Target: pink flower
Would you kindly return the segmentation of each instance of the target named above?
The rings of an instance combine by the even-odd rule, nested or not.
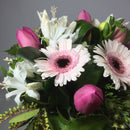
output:
[[[37,36],[34,32],[34,31],[27,27],[23,27],[23,29],[18,29],[17,32],[16,36],[17,34],[17,39],[18,43],[20,46],[21,47],[29,47],[27,46],[33,47],[39,49],[41,48],[41,44]]]
[[[58,47],[48,46],[46,49],[42,48],[41,51],[43,53],[48,57],[46,58],[42,57],[44,58],[37,59],[35,60],[36,64],[34,65],[38,68],[38,72],[42,72],[42,76],[41,74],[42,79],[44,79],[50,77],[55,77],[54,85],[57,86],[62,86],[67,84],[67,82],[74,81],[78,80],[76,79],[82,74],[80,73],[86,70],[82,67],[90,60],[90,55],[87,48],[86,48],[82,45],[77,45],[74,49],[72,46],[72,40],[70,39],[63,39],[59,41]]]
[[[94,62],[99,66],[104,68],[104,71],[103,76],[106,77],[110,76],[111,79],[115,85],[115,89],[118,90],[122,85],[126,91],[127,86],[125,86],[130,84],[130,50],[123,44],[116,41],[113,41],[109,40],[104,42],[103,41],[102,45],[99,45],[94,48],[94,53],[96,54],[92,57],[94,57]]]
[[[128,31],[122,32],[120,28],[118,29],[117,29],[116,33],[115,31],[113,38],[112,36],[112,40],[114,40],[121,43],[124,43],[126,38],[127,32]],[[125,25],[124,25],[125,27],[127,26]]]
[[[87,22],[92,23],[90,14],[84,10],[82,10],[79,14],[77,20],[83,20]]]
[[[85,85],[82,88],[78,89],[74,95],[74,103],[76,110],[82,113],[83,114],[88,114],[93,112],[97,110],[102,102],[103,100],[103,94],[101,89],[93,85],[89,84]]]

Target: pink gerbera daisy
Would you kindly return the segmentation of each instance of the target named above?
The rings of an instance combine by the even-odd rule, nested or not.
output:
[[[113,81],[115,85],[115,89],[119,89],[122,83],[124,89],[126,89],[126,85],[124,84],[130,85],[130,50],[121,43],[116,42],[118,41],[113,41],[109,40],[108,42],[106,40],[104,45],[103,43],[103,47],[99,45],[97,47],[96,46],[94,51],[97,55],[94,56],[95,62],[99,66],[105,67],[104,68],[104,72],[103,76],[106,77],[110,76]]]
[[[83,66],[90,60],[90,55],[87,48],[86,48],[82,45],[78,45],[74,48],[72,48],[72,40],[70,39],[63,39],[59,41],[58,47],[55,47],[49,46],[45,49],[42,48],[41,51],[43,53],[48,57],[47,59],[43,58],[37,59],[35,60],[36,64],[35,65],[38,69],[39,72],[42,72],[42,79],[44,79],[48,77],[52,77],[56,76],[55,81],[55,86],[62,86],[67,84],[67,81],[75,81],[77,80],[77,76],[78,78],[84,70]]]

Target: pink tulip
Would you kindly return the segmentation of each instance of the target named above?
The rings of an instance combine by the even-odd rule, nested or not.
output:
[[[127,32],[128,31],[122,32],[120,28],[118,29],[117,30],[112,38],[112,40],[118,41],[119,42],[124,43],[126,38]],[[127,26],[125,25],[124,25],[125,27]]]
[[[93,112],[97,110],[102,102],[103,100],[103,93],[101,89],[93,85],[89,84],[85,85],[82,88],[78,89],[74,95],[74,103],[76,110],[82,113],[83,114],[88,114]]]
[[[34,31],[27,27],[23,27],[23,29],[18,29],[17,32],[16,36],[17,34],[17,39],[18,43],[20,46],[21,47],[29,47],[27,46],[33,47],[39,49],[41,48],[41,44],[37,36],[34,32]]]
[[[83,20],[87,22],[92,23],[90,14],[84,10],[82,10],[79,14],[77,20]]]

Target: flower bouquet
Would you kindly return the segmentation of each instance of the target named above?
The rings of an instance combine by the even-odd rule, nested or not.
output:
[[[97,19],[92,19],[89,13],[83,10],[79,13],[77,20],[76,20],[69,24],[66,15],[56,19],[56,8],[52,7],[51,10],[52,16],[50,19],[45,9],[43,12],[37,12],[40,20],[40,27],[35,29],[34,31],[27,27],[17,30],[17,38],[18,44],[14,45],[6,52],[15,58],[5,58],[4,60],[8,62],[9,66],[9,71],[0,66],[0,68],[4,75],[4,79],[1,86],[7,90],[6,99],[8,99],[14,95],[14,101],[19,105],[4,112],[4,114],[0,114],[0,123],[10,118],[9,123],[11,124],[8,129],[16,129],[24,125],[27,126],[25,130],[81,130],[107,130],[130,129],[130,77],[130,31],[127,27],[128,22],[124,23],[124,18],[117,19],[111,14],[105,21],[100,23]]]

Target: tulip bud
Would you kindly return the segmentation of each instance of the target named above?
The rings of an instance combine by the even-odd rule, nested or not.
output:
[[[107,23],[109,22],[104,21],[106,22],[102,22],[99,26],[99,30],[102,31],[103,31],[104,27],[109,24]]]
[[[27,46],[33,47],[39,49],[41,48],[41,44],[37,36],[34,32],[34,31],[27,27],[23,27],[23,29],[18,29],[17,32],[17,39],[18,43],[20,46],[21,47],[29,47]]]
[[[115,31],[113,38],[112,36],[112,40],[118,41],[119,42],[124,43],[126,38],[127,32],[128,31],[122,32],[120,28],[118,28],[116,32]],[[124,25],[125,27],[127,26],[125,25]]]
[[[84,10],[82,10],[79,14],[77,20],[83,20],[87,22],[92,23],[90,14]]]
[[[102,102],[103,100],[103,94],[101,89],[93,85],[89,84],[85,85],[82,88],[78,89],[74,95],[74,103],[76,110],[82,113],[83,114],[88,114],[93,112],[97,110]]]

